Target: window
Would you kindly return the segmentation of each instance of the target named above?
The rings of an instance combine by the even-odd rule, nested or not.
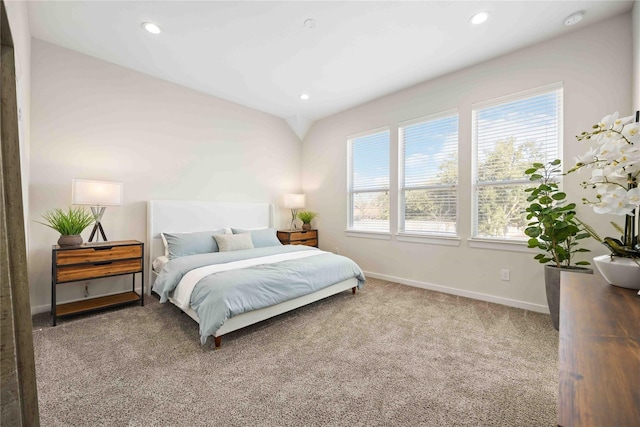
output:
[[[455,235],[457,218],[458,148],[458,112],[448,112],[434,116],[401,123],[399,129],[400,157],[400,232],[411,233],[446,234]]]
[[[526,207],[526,194],[524,190],[529,184],[523,172],[534,162],[544,163],[560,157],[562,144],[562,88],[560,83],[499,100],[472,106],[472,127],[474,147],[474,237],[522,240],[526,239],[524,232],[527,222],[523,212]]]
[[[348,174],[349,212],[348,226],[349,230],[380,232],[389,232],[389,175],[390,133],[388,129],[370,132],[366,134],[352,138],[348,140],[349,169]]]

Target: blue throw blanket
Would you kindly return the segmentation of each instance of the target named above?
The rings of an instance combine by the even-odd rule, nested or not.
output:
[[[358,265],[348,258],[330,253],[323,253],[318,255],[297,259],[214,273],[205,277],[198,282],[191,295],[190,303],[200,319],[200,329],[201,343],[205,343],[209,335],[213,335],[227,319],[243,313],[267,307],[314,292],[339,282],[352,278],[357,278],[359,288],[364,285],[365,277]],[[153,285],[153,290],[160,295],[161,302],[166,302],[168,295],[177,285],[184,275],[193,269],[214,264],[220,264],[247,259],[291,252],[319,250],[311,247],[287,245],[230,252],[222,252],[189,256],[173,259],[165,267]]]

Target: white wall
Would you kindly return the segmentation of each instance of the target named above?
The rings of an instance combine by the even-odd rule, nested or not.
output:
[[[30,197],[30,219],[38,222],[45,211],[55,208],[65,208],[71,204],[71,179],[76,178],[106,180],[124,182],[125,206],[108,208],[102,222],[109,240],[135,239],[146,241],[146,200],[165,199],[272,202],[277,205],[282,192],[300,192],[301,172],[301,143],[284,120],[62,48],[34,39],[32,47],[32,111]],[[50,300],[51,247],[58,239],[58,232],[36,223],[31,228],[29,260],[32,311],[48,311]],[[81,284],[58,286],[58,303],[82,298],[83,288]],[[115,291],[112,280],[100,280],[90,284],[91,296]],[[279,227],[287,221],[286,212],[277,210],[277,223]],[[130,286],[130,278],[120,283],[123,288]],[[82,233],[86,242],[91,228]]]
[[[441,287],[453,293],[468,295],[541,311],[546,310],[542,268],[528,253],[470,248],[467,240],[471,235],[471,104],[560,81],[564,82],[564,166],[573,165],[574,157],[586,151],[586,146],[573,137],[615,110],[630,115],[632,70],[631,15],[625,14],[563,36],[442,77],[390,95],[317,122],[313,126],[303,142],[303,187],[312,209],[319,211],[320,247],[329,250],[339,249],[340,253],[351,257],[372,275],[419,286]],[[344,232],[347,224],[346,140],[349,135],[385,126],[391,126],[392,142],[392,188],[397,188],[397,122],[455,108],[459,108],[459,236],[463,239],[459,247],[414,243],[347,237]],[[610,230],[607,218],[593,214],[589,208],[579,206],[581,217],[607,234]],[[577,183],[583,178],[574,174],[565,179],[565,189],[578,204],[584,192]],[[500,269],[509,269],[512,273],[510,282],[500,280]],[[590,245],[596,255],[607,252],[593,241]],[[397,215],[392,204],[392,221],[397,220]]]

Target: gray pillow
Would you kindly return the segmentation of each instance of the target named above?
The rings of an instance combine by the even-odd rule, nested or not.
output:
[[[219,248],[220,252],[234,251],[241,250],[250,249],[254,248],[251,237],[250,233],[242,233],[244,234],[222,235],[214,235],[213,237],[217,243]]]
[[[226,229],[217,229],[219,230],[184,233],[162,233],[167,245],[168,255],[169,259],[190,255],[218,252],[218,246],[212,236],[226,233]]]
[[[272,228],[255,230],[241,229],[232,228],[233,234],[239,234],[250,233],[254,247],[258,248],[274,246],[281,246],[282,244],[277,237],[276,229]]]

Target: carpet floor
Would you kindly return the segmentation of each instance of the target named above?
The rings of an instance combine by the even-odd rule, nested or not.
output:
[[[41,426],[499,426],[551,426],[556,424],[558,334],[546,315],[378,280],[369,279],[365,287],[355,295],[348,291],[224,336],[221,349],[216,351],[212,339],[200,346],[197,323],[170,304],[160,304],[154,295],[144,307],[133,306],[60,320],[57,327],[51,327],[48,314],[34,316],[34,342]]]

